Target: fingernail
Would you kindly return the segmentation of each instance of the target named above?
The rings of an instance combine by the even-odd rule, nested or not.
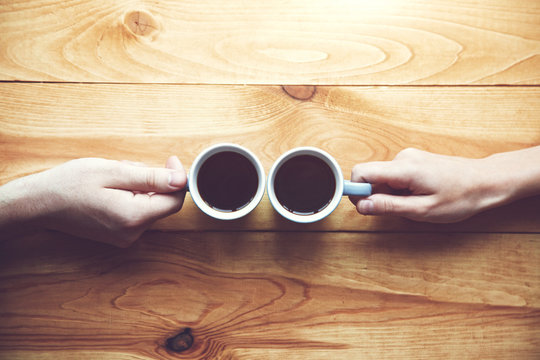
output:
[[[175,187],[180,188],[184,186],[185,186],[185,181],[186,179],[183,173],[176,171],[169,173],[169,179],[168,183],[171,187]]]
[[[368,199],[364,200],[361,200],[359,203],[358,208],[361,214],[368,215],[373,214],[374,212],[374,204],[372,200],[366,200]]]

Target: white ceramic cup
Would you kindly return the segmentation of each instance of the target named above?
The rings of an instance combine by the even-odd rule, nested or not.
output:
[[[320,149],[313,147],[297,147],[285,153],[279,157],[273,165],[269,173],[267,181],[267,193],[272,205],[277,212],[284,217],[292,221],[299,223],[309,223],[321,220],[333,212],[340,202],[342,197],[350,195],[361,196],[370,196],[372,189],[371,184],[365,183],[356,183],[344,180],[341,170],[336,160],[328,153]],[[323,208],[311,213],[305,214],[287,209],[286,206],[281,203],[276,194],[276,176],[283,165],[295,158],[306,155],[322,160],[328,166],[335,181],[334,187],[328,202]],[[288,163],[290,167],[294,163]]]
[[[240,218],[248,214],[258,205],[264,194],[265,188],[265,174],[263,166],[254,154],[247,149],[239,145],[228,143],[221,143],[212,146],[201,152],[194,161],[188,175],[188,189],[193,200],[200,210],[214,218],[222,220],[231,220]],[[237,209],[219,209],[208,202],[208,195],[205,201],[205,194],[200,191],[204,189],[204,182],[200,182],[201,169],[203,169],[202,174],[208,173],[206,169],[212,161],[216,162],[217,157],[213,157],[228,152],[237,153],[250,162],[256,172],[257,182],[253,196],[246,204]],[[241,174],[228,171],[228,164],[224,162],[220,164],[222,169],[220,177],[211,183],[212,194],[233,194],[238,185],[242,181]],[[222,171],[224,167],[227,171]]]

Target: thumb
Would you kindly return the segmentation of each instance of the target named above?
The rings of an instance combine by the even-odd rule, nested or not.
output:
[[[111,186],[117,188],[125,190],[164,193],[179,191],[185,187],[187,179],[184,169],[180,166],[174,169],[160,168],[143,167],[126,164],[122,164]]]
[[[167,159],[166,164],[166,168],[176,170],[183,172],[185,172],[183,167],[178,157],[176,156],[171,156]]]
[[[374,194],[357,202],[356,205],[357,210],[360,214],[367,215],[393,215],[405,217],[414,220],[422,220],[425,216],[431,202],[430,196],[424,195],[418,195],[404,196],[385,194],[380,193],[378,194]]]

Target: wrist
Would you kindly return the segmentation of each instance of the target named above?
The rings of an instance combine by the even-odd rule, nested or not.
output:
[[[540,146],[504,153],[496,154],[489,157],[494,161],[498,161],[500,169],[504,169],[506,184],[511,192],[511,196],[510,201],[516,200],[529,196],[540,195]]]
[[[34,229],[40,225],[42,219],[47,212],[47,197],[42,188],[40,178],[40,174],[35,174],[14,180],[0,187],[0,228],[5,234],[21,232]]]
[[[476,171],[474,175],[473,184],[474,193],[476,197],[477,212],[481,212],[490,209],[503,205],[511,201],[514,196],[511,184],[512,180],[504,170],[505,168],[500,164],[499,159],[490,156],[486,158],[473,160]]]
[[[530,164],[524,150],[512,152],[498,153],[479,160],[482,164],[481,168],[482,174],[481,182],[485,183],[486,192],[489,197],[489,208],[504,205],[525,197],[534,195],[538,193],[538,182],[539,176],[538,169],[538,165],[534,163]]]

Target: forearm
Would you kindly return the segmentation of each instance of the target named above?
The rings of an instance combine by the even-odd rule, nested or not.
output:
[[[6,239],[15,234],[34,229],[40,222],[46,211],[45,197],[40,188],[39,183],[39,176],[35,174],[15,180],[0,186],[0,239]]]
[[[493,191],[500,197],[499,206],[522,198],[538,195],[540,195],[540,146],[514,151],[495,154],[481,160],[485,165],[485,175],[492,186]]]

